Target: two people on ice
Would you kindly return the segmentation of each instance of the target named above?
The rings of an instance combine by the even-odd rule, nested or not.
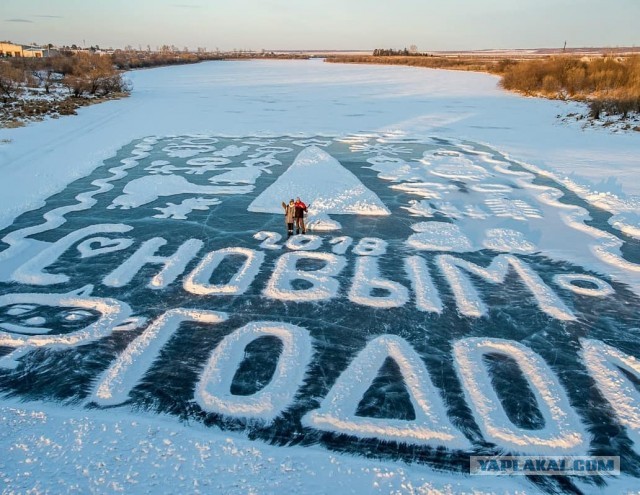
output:
[[[292,235],[295,222],[296,234],[306,233],[306,230],[304,222],[304,213],[308,210],[307,206],[298,196],[295,201],[291,199],[288,204],[282,201],[282,206],[285,212],[285,221],[287,225],[288,235]]]

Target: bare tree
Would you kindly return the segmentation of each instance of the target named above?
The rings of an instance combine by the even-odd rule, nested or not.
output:
[[[53,66],[48,64],[42,67],[36,69],[32,71],[32,75],[38,80],[39,85],[43,87],[46,94],[50,94],[50,89],[53,84],[58,78],[59,74],[55,70]]]
[[[22,85],[26,79],[26,75],[24,70],[14,67],[9,62],[0,62],[0,96],[4,105],[14,100],[22,92]]]
[[[63,83],[70,91],[75,96],[81,96],[86,93],[90,95],[105,95],[116,91],[120,92],[126,90],[126,86],[120,74],[113,65],[113,61],[111,57],[98,55],[99,54],[79,53],[73,59],[73,67],[71,73],[64,77]]]

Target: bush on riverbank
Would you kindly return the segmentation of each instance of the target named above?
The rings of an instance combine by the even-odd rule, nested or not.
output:
[[[130,89],[120,73],[114,65],[111,57],[94,54],[84,53],[78,53],[73,58],[69,73],[64,76],[62,83],[74,96],[78,97],[87,94],[93,96],[105,96],[114,93],[125,93],[130,91]]]
[[[17,98],[22,91],[22,87],[27,80],[27,76],[25,71],[19,69],[4,61],[0,61],[0,98],[3,105],[9,103]]]
[[[564,55],[520,60],[483,55],[465,56],[436,56],[425,54],[418,54],[412,56],[398,55],[376,56],[372,55],[328,57],[325,61],[336,63],[356,63],[411,66],[443,69],[477,71],[493,73],[502,76],[500,84],[506,89],[532,96],[539,96],[556,99],[568,99],[586,102],[589,106],[589,116],[597,120],[602,114],[619,115],[625,118],[631,114],[640,114],[640,55],[620,57],[608,56],[589,58],[572,55]],[[382,53],[379,49],[375,53]]]
[[[122,77],[122,73],[114,64],[111,56],[88,52],[74,53],[70,51],[63,51],[60,55],[43,58],[16,58],[0,60],[0,126],[16,127],[28,121],[41,120],[47,116],[56,118],[61,115],[75,114],[77,108],[109,99],[118,98],[129,93],[131,89],[130,84]]]
[[[478,71],[496,73],[501,70],[500,61],[494,58],[477,56],[473,57],[451,57],[433,56],[424,54],[408,55],[409,56],[399,55],[382,56],[362,55],[333,56],[325,59],[326,62],[335,63],[357,63],[391,65],[404,65],[417,67],[458,70]]]
[[[502,73],[501,85],[506,89],[517,91],[530,95],[585,101],[589,104],[591,117],[599,118],[602,112],[620,115],[626,117],[631,113],[640,111],[640,56],[622,57],[602,57],[591,59],[561,56],[537,60],[520,61],[511,65]]]
[[[111,57],[114,65],[121,70],[127,70],[141,68],[147,68],[161,66],[196,63],[207,60],[222,60],[222,56],[212,52],[197,53],[189,52],[176,52],[170,51],[158,52],[123,50],[116,50]]]
[[[4,104],[16,99],[22,89],[37,88],[43,89],[45,93],[49,94],[54,86],[66,88],[71,95],[78,97],[85,95],[96,96],[107,96],[114,93],[127,93],[130,89],[122,76],[121,72],[114,64],[111,56],[87,52],[74,53],[62,51],[61,55],[43,58],[13,58],[0,61],[0,91],[18,86],[18,90],[2,92],[7,98]]]

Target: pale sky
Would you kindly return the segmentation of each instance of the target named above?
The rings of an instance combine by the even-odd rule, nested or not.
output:
[[[403,48],[415,44],[421,51],[505,48],[562,47],[566,39],[568,47],[599,46],[640,46],[640,0],[295,0],[22,0],[13,2],[0,0],[0,38],[19,43],[87,44],[108,47],[174,45],[194,49],[201,46],[211,49],[323,49],[368,50],[379,47]]]

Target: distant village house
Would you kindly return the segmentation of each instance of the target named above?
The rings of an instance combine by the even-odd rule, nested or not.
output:
[[[45,56],[47,50],[36,46],[22,45],[15,44],[8,42],[0,42],[0,57],[12,57],[35,58],[41,58]]]

